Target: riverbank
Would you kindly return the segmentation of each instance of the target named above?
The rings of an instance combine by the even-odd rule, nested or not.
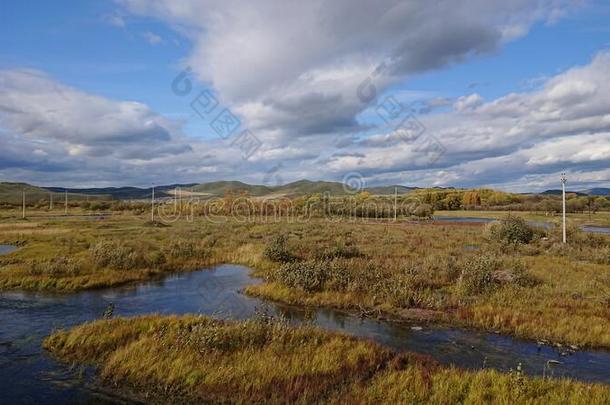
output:
[[[282,403],[288,402],[309,403],[315,402],[344,403],[404,403],[409,402],[432,403],[507,403],[511,402],[597,404],[610,402],[610,388],[602,385],[580,383],[564,379],[527,378],[517,369],[508,375],[489,370],[470,372],[441,366],[431,359],[413,354],[398,354],[371,342],[323,331],[310,326],[292,327],[266,316],[243,322],[214,320],[196,316],[146,316],[98,321],[55,333],[45,340],[44,347],[62,361],[96,366],[102,380],[109,384],[132,389],[142,400],[153,401],[165,398],[174,401],[253,402]]]

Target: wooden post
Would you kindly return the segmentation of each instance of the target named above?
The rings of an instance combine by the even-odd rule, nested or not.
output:
[[[153,184],[152,188],[151,205],[151,222],[154,222],[154,218],[155,198],[155,188]]]
[[[394,222],[398,221],[397,220],[397,187],[395,187],[394,200]]]
[[[566,222],[566,202],[565,185],[567,180],[564,172],[561,174],[562,192],[562,205],[563,209],[562,226],[563,224],[562,235],[564,245],[567,241]]]

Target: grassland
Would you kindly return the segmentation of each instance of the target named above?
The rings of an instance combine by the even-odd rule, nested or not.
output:
[[[610,347],[610,237],[584,234],[571,230],[569,246],[561,246],[556,234],[536,234],[528,244],[505,244],[490,239],[486,227],[467,224],[421,224],[313,219],[303,223],[260,219],[247,221],[222,217],[179,219],[164,226],[149,223],[147,216],[115,215],[101,220],[77,218],[17,220],[7,211],[0,218],[0,242],[20,245],[20,250],[0,258],[0,289],[51,290],[65,292],[110,286],[160,277],[171,272],[192,270],[219,263],[235,263],[249,266],[267,282],[247,289],[247,293],[267,299],[301,305],[334,307],[368,316],[421,319],[499,332],[527,338],[580,346]]]
[[[337,334],[326,333],[309,326],[292,328],[279,321],[265,317],[242,322],[221,321],[192,316],[174,317],[147,316],[136,318],[121,318],[84,324],[68,331],[59,331],[45,340],[44,347],[62,361],[96,366],[103,380],[118,387],[127,388],[139,399],[150,402],[294,403],[406,403],[439,404],[523,403],[534,404],[562,403],[579,404],[602,404],[610,402],[610,388],[601,385],[579,383],[569,380],[556,380],[526,377],[516,370],[508,375],[492,371],[467,372],[459,369],[441,367],[429,359],[412,354],[397,354],[374,343]]]

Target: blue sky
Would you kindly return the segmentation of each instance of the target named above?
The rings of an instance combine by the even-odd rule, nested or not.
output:
[[[7,156],[0,170],[2,180],[18,180],[47,185],[128,185],[237,179],[261,184],[275,168],[281,167],[281,183],[302,178],[337,180],[356,174],[369,184],[396,183],[411,185],[486,186],[518,190],[534,190],[555,186],[557,172],[567,170],[578,187],[609,185],[610,151],[607,147],[607,113],[595,97],[603,98],[606,53],[610,48],[610,6],[600,1],[495,1],[465,0],[461,2],[439,1],[437,11],[421,1],[342,2],[314,1],[311,5],[264,1],[256,8],[245,2],[112,0],[108,1],[4,2],[0,16],[0,76],[4,97],[0,97],[0,138]],[[417,116],[426,134],[444,146],[442,156],[423,157],[415,144],[397,143],[396,123],[386,124],[355,96],[359,84],[385,59],[391,69],[374,80],[381,100],[389,96],[406,104],[416,99],[431,107]],[[189,105],[194,96],[206,88],[242,122],[239,130],[249,129],[261,147],[245,153],[232,139],[221,139],[207,121],[197,116]],[[592,113],[573,112],[574,102],[559,106],[552,86],[574,92],[574,97],[590,95]],[[188,65],[192,70],[193,93],[181,98],[171,91],[172,80]],[[563,156],[560,145],[592,145],[592,138],[596,147],[583,147],[578,159]],[[505,111],[518,105],[530,105],[539,112]],[[520,102],[506,97],[516,92]],[[463,148],[465,138],[472,147]]]

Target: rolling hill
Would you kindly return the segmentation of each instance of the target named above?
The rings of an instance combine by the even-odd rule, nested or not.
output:
[[[257,197],[264,196],[272,196],[293,198],[305,195],[329,193],[334,196],[347,195],[349,190],[345,189],[343,183],[338,182],[320,181],[301,180],[283,185],[275,186],[253,185],[248,184],[238,181],[223,181],[201,184],[192,188],[192,192],[203,193],[215,196],[222,196],[228,190],[235,192],[246,191],[248,195]],[[398,193],[405,193],[414,189],[414,188],[402,186],[381,186],[377,187],[365,188],[364,190],[376,195],[390,195],[394,193],[394,187],[397,187]]]
[[[219,197],[224,196],[227,190],[237,193],[244,192],[253,197],[286,197],[290,198],[319,193],[329,193],[334,196],[341,196],[349,193],[341,182],[300,180],[288,184],[276,186],[253,185],[237,181],[218,181],[199,184],[193,183],[164,185],[155,187],[155,198],[167,198],[172,197],[176,189],[181,188],[186,194],[191,193],[204,197]],[[64,194],[67,190],[70,200],[99,199],[137,200],[144,199],[150,199],[152,188],[126,187],[84,188],[38,187],[24,183],[14,183],[6,182],[0,184],[0,203],[17,204],[21,203],[22,190],[25,189],[28,202],[44,200],[48,201],[51,193],[57,202],[64,198]],[[396,187],[399,194],[404,194],[416,188],[401,186],[378,186],[363,189],[374,195],[393,195]]]
[[[610,188],[593,188],[579,191],[566,190],[566,193],[571,193],[575,194],[579,196],[606,196],[610,195]],[[559,189],[549,189],[539,194],[544,195],[561,195],[563,190]]]
[[[272,193],[272,189],[262,185],[251,185],[238,181],[215,181],[217,182],[203,183],[191,187],[190,190],[196,193],[207,194],[213,196],[222,196],[227,191],[235,192],[246,191],[251,196],[263,196]]]
[[[107,198],[123,200],[136,199],[147,199],[151,197],[152,192],[152,188],[124,187],[90,188],[73,188],[51,187],[47,187],[46,190],[63,193],[66,189],[70,193],[74,193],[91,196],[104,196]],[[167,197],[171,195],[167,192],[179,187],[184,188],[194,187],[196,183],[190,184],[176,184],[157,186],[155,188],[155,196],[158,198]]]
[[[4,182],[0,182],[0,203],[15,205],[18,205],[22,203],[23,193],[25,190],[26,200],[26,204],[38,203],[36,202],[44,201],[48,202],[52,194],[54,200],[59,204],[63,203],[65,196],[63,189],[61,191],[51,190],[41,187],[37,187],[26,183]],[[88,196],[81,193],[76,193],[68,190],[68,197],[70,201],[79,200],[83,200],[89,197],[91,199],[107,199],[110,197],[97,195]]]

